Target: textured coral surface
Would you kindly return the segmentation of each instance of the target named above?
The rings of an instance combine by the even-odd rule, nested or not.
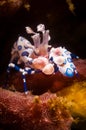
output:
[[[15,128],[18,130],[18,129],[25,130],[58,130],[69,130],[72,122],[72,118],[68,111],[63,107],[62,108],[61,104],[57,98],[55,94],[47,93],[46,93],[39,97],[40,96],[34,96],[29,94],[27,95],[16,92],[12,92],[7,90],[0,89],[0,121],[2,128],[7,129],[9,129],[14,130]],[[59,103],[60,105],[57,104]]]

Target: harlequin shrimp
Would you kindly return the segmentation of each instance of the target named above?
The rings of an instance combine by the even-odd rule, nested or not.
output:
[[[8,63],[7,73],[10,73],[10,69],[13,68],[17,71],[19,71],[22,75],[23,82],[24,86],[24,91],[26,95],[28,91],[27,88],[25,75],[27,74],[44,73],[46,75],[50,75],[54,74],[59,71],[65,76],[72,77],[75,75],[73,74],[77,74],[77,71],[75,66],[72,60],[72,53],[68,51],[64,48],[60,47],[55,48],[48,44],[50,40],[49,30],[45,30],[45,26],[43,24],[39,24],[37,27],[37,32],[34,32],[30,27],[26,27],[26,31],[31,37],[33,41],[33,44],[25,38],[21,36],[18,39],[14,44],[11,53],[11,59],[9,65]],[[20,69],[19,65],[23,64],[25,65],[21,68]],[[14,59],[17,59],[17,62],[15,62],[16,60]],[[74,57],[77,58],[77,56]]]
[[[74,58],[79,58],[79,57],[73,54],[63,47],[64,48],[60,47],[56,47],[58,48],[52,48],[50,51],[49,59],[56,65],[57,68],[58,66],[58,69],[64,76],[73,77],[74,75],[78,75],[78,73],[74,64],[72,60]]]

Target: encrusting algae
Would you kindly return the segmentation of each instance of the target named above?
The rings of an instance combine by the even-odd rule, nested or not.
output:
[[[9,130],[15,130],[13,129],[17,128],[17,130],[53,130],[70,130],[71,125],[73,120],[70,113],[64,108],[66,107],[62,106],[56,94],[52,94],[48,92],[39,96],[34,96],[30,94],[27,95],[27,96],[18,92],[14,92],[7,90],[0,89],[0,109],[1,107],[0,123],[2,124],[2,128],[3,127],[9,128],[7,127],[9,126],[13,127]],[[12,126],[16,125],[15,126],[15,127]]]
[[[71,112],[72,116],[75,116],[73,117],[77,116],[80,117],[78,116],[85,118],[86,118],[86,81],[83,81],[79,82],[74,82],[73,85],[63,89],[64,90],[59,91],[58,93],[57,91],[57,96],[59,96],[59,97],[62,102],[63,106],[64,106]]]

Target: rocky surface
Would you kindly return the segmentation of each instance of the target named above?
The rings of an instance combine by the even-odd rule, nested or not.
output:
[[[7,90],[0,89],[0,127],[4,130],[8,130],[6,129],[12,130],[16,130],[14,129],[20,130],[18,129],[25,130],[58,130],[69,130],[71,126],[71,124],[73,120],[71,116],[67,110],[65,110],[65,108],[60,105],[57,104],[59,104],[59,100],[57,98],[55,94],[47,93],[44,94],[39,97],[38,96],[34,96],[29,94],[27,95],[16,92],[12,92]],[[56,100],[57,103],[54,103],[54,100]]]
[[[86,59],[80,59],[74,62],[74,63],[77,67],[78,72],[83,76],[86,77]]]

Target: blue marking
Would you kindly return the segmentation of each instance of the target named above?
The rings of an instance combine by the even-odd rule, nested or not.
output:
[[[30,69],[27,71],[29,75],[30,73],[31,75],[32,70]]]
[[[18,50],[21,50],[22,48],[22,46],[20,44],[18,47]]]
[[[22,52],[21,56],[28,56],[30,54],[26,51]]]
[[[74,58],[78,59],[76,58],[80,58],[79,57],[72,53],[70,54],[73,60],[73,58]]]
[[[27,90],[26,79],[24,74],[22,74],[22,77],[24,81],[25,79],[25,83],[23,80],[24,90],[25,93]]]
[[[70,66],[74,71],[76,69],[74,65],[75,64],[70,64]]]
[[[73,69],[67,68],[65,75],[69,77],[73,77],[74,76],[74,72],[71,70]]]
[[[15,65],[15,70],[19,71],[21,69],[19,67]]]
[[[33,68],[31,68],[27,70],[25,69],[26,72],[28,72],[28,74],[32,74],[33,70],[35,72]]]
[[[64,64],[68,63],[67,62],[65,58]]]
[[[23,80],[25,77],[25,75],[23,73],[22,76]]]
[[[31,74],[33,74],[33,71],[35,73],[37,72],[33,69],[30,69],[32,70],[28,72]]]
[[[54,72],[57,72],[59,70],[58,66],[54,63]]]
[[[69,55],[68,51],[66,50],[63,52],[67,55]]]
[[[53,57],[52,58],[51,56],[49,60],[53,62]]]
[[[71,58],[67,58],[67,60],[70,64],[72,61],[72,59]]]
[[[23,82],[24,86],[24,92],[28,91],[27,90],[27,87],[26,82]]]

